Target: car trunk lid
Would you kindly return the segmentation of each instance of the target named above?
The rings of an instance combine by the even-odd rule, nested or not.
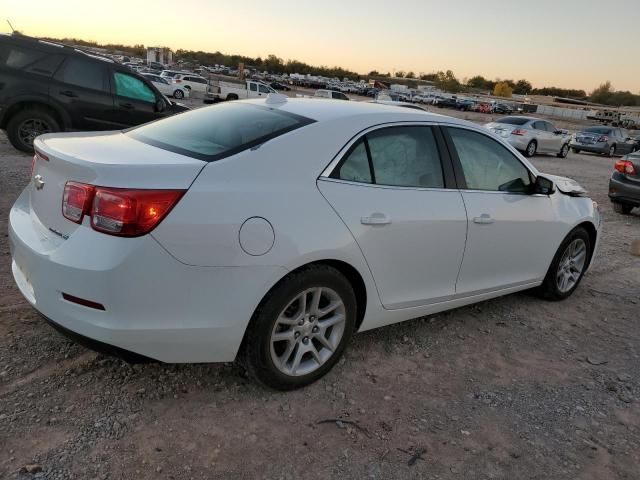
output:
[[[69,180],[104,187],[146,189],[188,189],[206,163],[206,162],[177,154],[141,143],[120,132],[90,133],[79,133],[42,135],[34,143],[36,153],[31,181],[28,187],[32,215],[47,229],[66,238],[81,226],[66,219],[62,213],[62,202],[65,185]]]

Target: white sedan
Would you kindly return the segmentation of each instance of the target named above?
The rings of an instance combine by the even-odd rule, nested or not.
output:
[[[145,357],[166,362],[227,362],[241,355],[254,378],[275,389],[293,389],[310,383],[330,371],[354,333],[536,287],[548,299],[565,299],[574,291],[592,262],[598,242],[600,221],[596,206],[572,180],[541,174],[511,146],[477,125],[460,120],[391,105],[311,99],[291,99],[275,94],[266,99],[224,103],[195,110],[121,132],[47,134],[36,138],[32,180],[11,209],[9,233],[14,280],[26,299],[55,327],[96,347],[132,359]]]
[[[153,84],[158,90],[158,91],[164,95],[172,97],[179,99],[187,98],[189,96],[190,90],[185,88],[179,85],[173,84],[170,78],[159,76],[161,75],[149,74],[141,74],[146,78],[153,83]]]

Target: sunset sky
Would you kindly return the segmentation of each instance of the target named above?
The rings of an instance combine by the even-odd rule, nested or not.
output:
[[[640,65],[637,54],[640,44],[640,0],[612,0],[605,2],[586,0],[538,0],[534,2],[456,0],[350,1],[327,0],[317,1],[252,1],[156,0],[152,2],[132,0],[111,0],[100,2],[73,0],[0,0],[0,33],[11,31],[4,19],[9,19],[17,30],[32,36],[73,37],[96,41],[213,51],[263,57],[272,53],[286,59],[297,59],[315,65],[340,66],[359,72],[412,70],[416,73],[452,69],[460,79],[480,73],[488,78],[526,78],[536,87],[551,86],[582,88],[589,91],[605,80],[610,80],[616,89],[640,92]]]

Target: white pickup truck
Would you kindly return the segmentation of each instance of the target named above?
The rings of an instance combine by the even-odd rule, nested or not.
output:
[[[261,82],[250,80],[248,80],[243,84],[219,81],[218,86],[212,86],[207,96],[211,99],[220,101],[221,100],[232,100],[265,97],[271,93],[278,93],[273,88]]]

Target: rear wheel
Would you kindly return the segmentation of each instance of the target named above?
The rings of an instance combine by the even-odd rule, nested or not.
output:
[[[613,157],[615,154],[616,148],[615,144],[609,147],[608,154],[609,157]]]
[[[535,140],[531,140],[527,146],[525,150],[525,156],[529,157],[533,157],[536,153],[537,147],[537,143]]]
[[[630,214],[633,208],[631,205],[624,204],[618,203],[613,203],[613,208],[616,213],[627,215]]]
[[[29,153],[33,153],[33,142],[36,137],[42,134],[61,130],[60,126],[53,116],[46,111],[41,109],[24,110],[19,112],[10,119],[7,125],[7,135],[10,142],[17,149]]]
[[[325,375],[340,358],[350,339],[355,326],[357,305],[354,291],[348,280],[339,271],[327,266],[313,266],[285,277],[266,297],[256,311],[246,334],[244,344],[244,361],[251,376],[266,386],[281,390],[290,390],[310,384]]]
[[[173,97],[177,99],[183,99],[184,97],[184,92],[180,89],[176,89],[173,94]]]
[[[591,248],[589,235],[584,228],[578,227],[571,232],[564,240],[558,249],[550,266],[546,276],[542,284],[539,288],[540,293],[546,298],[553,300],[562,300],[570,296],[577,287],[581,280],[588,265],[588,261],[590,257]]]
[[[569,150],[569,148],[568,144],[564,144],[561,149],[559,153],[556,155],[560,158],[566,158],[568,154]]]
[[[238,100],[238,95],[234,94],[228,94],[226,98],[226,100]]]
[[[576,148],[572,148],[573,153],[578,154],[582,151],[581,150]]]

